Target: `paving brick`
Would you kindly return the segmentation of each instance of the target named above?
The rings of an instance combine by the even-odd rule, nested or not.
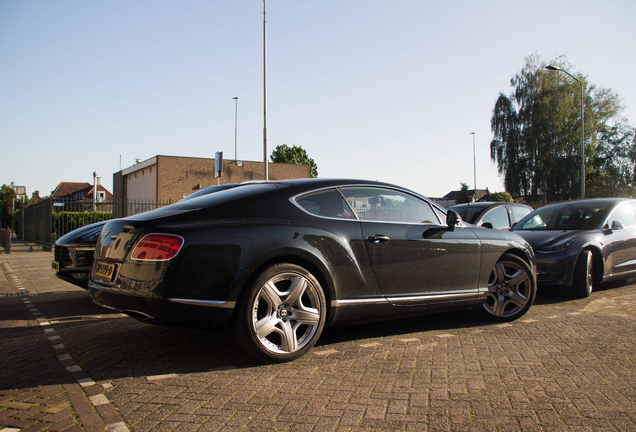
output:
[[[316,349],[294,362],[267,366],[238,352],[226,332],[150,326],[95,306],[85,292],[62,282],[40,284],[36,276],[50,272],[50,257],[22,258],[17,255],[10,257],[20,277],[29,280],[33,305],[42,313],[76,363],[97,383],[82,389],[59,362],[39,322],[27,316],[32,312],[21,303],[0,296],[0,326],[16,322],[27,323],[21,328],[10,328],[11,341],[31,340],[34,345],[0,342],[2,350],[13,359],[8,369],[0,369],[0,416],[13,419],[17,412],[44,425],[37,412],[1,406],[4,402],[29,403],[42,407],[61,396],[85,429],[105,427],[104,417],[113,422],[125,421],[130,431],[159,430],[219,430],[350,431],[485,431],[636,430],[636,286],[628,283],[598,290],[588,299],[572,300],[555,293],[540,293],[534,307],[520,320],[500,326],[478,320],[468,313],[454,313],[355,327],[326,329]],[[92,407],[87,396],[107,396],[109,408]],[[22,368],[16,359],[36,367]],[[7,263],[5,255],[0,255],[0,263]],[[334,351],[326,356],[314,352]]]

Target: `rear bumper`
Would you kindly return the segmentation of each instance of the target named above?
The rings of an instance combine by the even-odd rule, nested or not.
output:
[[[88,283],[89,291],[94,302],[100,306],[119,311],[141,321],[156,324],[181,325],[190,324],[203,324],[208,327],[217,328],[226,326],[230,323],[233,311],[234,303],[203,301],[188,299],[179,299],[137,296],[109,290],[109,288],[90,279]]]

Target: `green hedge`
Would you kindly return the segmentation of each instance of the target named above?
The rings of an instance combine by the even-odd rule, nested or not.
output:
[[[74,230],[93,223],[114,218],[112,212],[63,212],[56,212],[52,214],[52,224],[55,237],[58,238]]]

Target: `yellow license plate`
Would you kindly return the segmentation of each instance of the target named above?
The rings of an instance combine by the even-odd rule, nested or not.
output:
[[[96,265],[95,273],[96,275],[109,280],[111,279],[113,275],[115,270],[115,266],[114,264],[98,262]]]
[[[60,264],[58,262],[54,262],[53,260],[52,264],[52,268],[56,270],[57,271],[59,271],[60,267]]]

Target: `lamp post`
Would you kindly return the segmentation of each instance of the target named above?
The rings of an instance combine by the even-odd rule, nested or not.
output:
[[[237,117],[238,97],[233,97],[233,98],[235,101],[235,161],[237,161]]]
[[[10,185],[11,188],[14,192],[12,199],[12,211],[11,216],[12,214],[11,223],[11,239],[15,237],[14,231],[15,232],[14,228],[15,214],[14,216],[15,208],[15,186],[14,182],[11,182]]]
[[[584,199],[585,197],[585,172],[584,149],[584,98],[583,85],[582,81],[577,78],[573,75],[567,71],[560,67],[555,65],[547,65],[546,69],[555,71],[559,71],[563,72],[568,75],[575,80],[580,83],[581,101],[581,198]]]
[[[476,133],[472,132],[473,140],[473,148],[474,168],[474,191],[473,202],[476,202],[477,187],[476,186],[476,166],[475,147],[475,134]]]
[[[266,44],[266,0],[262,0],[264,1],[264,9],[263,16],[264,14],[263,27],[263,65],[264,87],[264,122],[263,139],[264,179],[268,181],[268,165],[267,132],[267,67]]]

